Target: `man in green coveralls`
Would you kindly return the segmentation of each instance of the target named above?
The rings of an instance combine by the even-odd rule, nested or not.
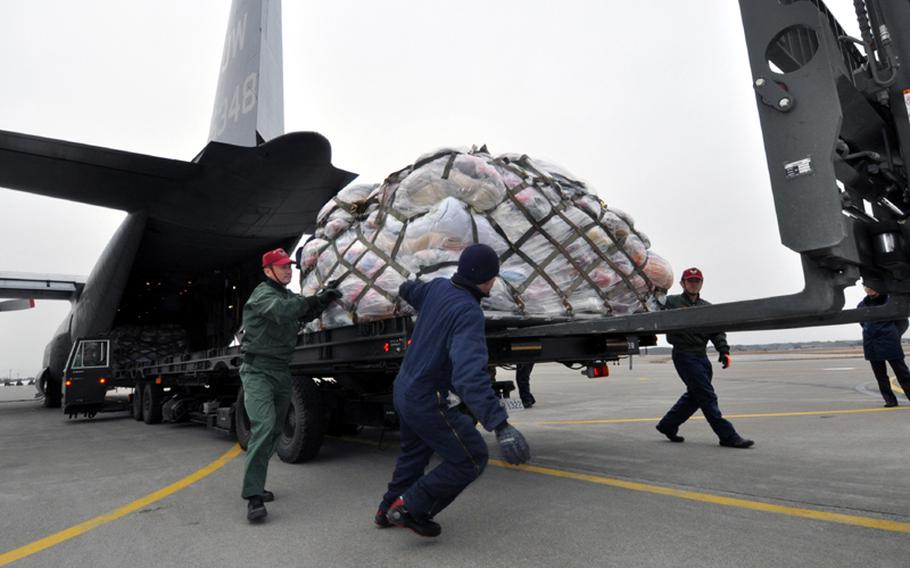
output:
[[[240,374],[244,390],[244,405],[251,423],[251,434],[247,444],[242,497],[248,501],[247,519],[251,522],[265,517],[268,513],[263,502],[274,501],[274,494],[264,488],[269,460],[274,453],[288,411],[292,386],[289,363],[297,341],[299,322],[307,322],[318,317],[331,302],[342,295],[334,286],[329,286],[314,297],[305,297],[286,289],[292,278],[291,260],[286,252],[280,248],[265,253],[262,258],[262,267],[267,279],[255,288],[243,309],[243,336],[241,344],[243,359]]]

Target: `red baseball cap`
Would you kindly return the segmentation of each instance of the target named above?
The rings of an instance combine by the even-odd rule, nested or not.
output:
[[[262,266],[263,268],[274,265],[283,265],[292,264],[293,262],[286,251],[282,247],[265,253],[262,257]]]
[[[681,277],[681,281],[692,279],[704,280],[701,270],[695,267],[684,270]]]

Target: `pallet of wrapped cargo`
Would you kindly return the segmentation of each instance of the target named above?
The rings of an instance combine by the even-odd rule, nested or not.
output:
[[[389,175],[383,184],[348,186],[322,208],[317,219],[317,229],[301,249],[301,289],[305,296],[336,279],[344,297],[309,326],[310,331],[409,314],[412,309],[397,296],[398,286],[407,279],[449,277],[455,272],[459,255],[466,246],[479,242],[491,246],[499,256],[502,266],[490,296],[482,303],[487,318],[526,324],[654,311],[673,280],[669,262],[650,250],[650,242],[627,213],[607,206],[587,185],[559,167],[519,154],[492,155],[485,147],[468,150],[445,149],[419,157],[415,163]]]

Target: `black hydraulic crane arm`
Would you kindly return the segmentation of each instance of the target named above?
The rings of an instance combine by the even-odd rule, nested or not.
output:
[[[804,268],[811,264],[832,269],[831,286],[840,287],[843,276],[855,282],[860,276],[877,290],[890,293],[910,293],[910,252],[906,220],[910,214],[910,195],[905,157],[910,155],[910,97],[910,68],[900,66],[900,61],[910,61],[910,3],[854,0],[865,40],[850,39],[821,0],[782,0],[778,2],[740,0],[744,30],[782,244],[804,256]],[[862,54],[856,47],[857,40],[873,51]],[[812,276],[806,273],[807,288]]]
[[[503,330],[497,333],[514,337],[599,334],[652,334],[684,329],[703,332],[778,329],[904,318],[910,311],[910,192],[905,158],[910,157],[910,63],[910,34],[910,2],[854,0],[863,39],[850,38],[821,0],[739,0],[780,235],[783,244],[801,255],[805,286],[801,293],[694,308]],[[844,310],[844,289],[860,279],[880,292],[891,294],[891,302],[881,307]]]

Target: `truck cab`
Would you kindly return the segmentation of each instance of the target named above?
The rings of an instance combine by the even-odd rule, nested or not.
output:
[[[79,414],[92,417],[103,408],[106,394],[110,387],[111,367],[111,344],[109,339],[99,338],[82,338],[74,343],[64,369],[63,394],[64,413],[72,418]]]

